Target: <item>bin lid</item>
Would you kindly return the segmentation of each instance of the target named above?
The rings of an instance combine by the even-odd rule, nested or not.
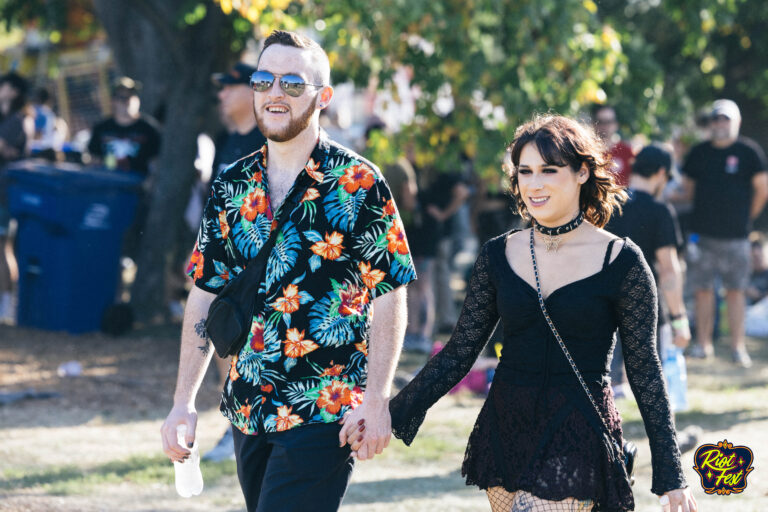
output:
[[[101,190],[105,189],[138,190],[143,180],[143,176],[137,173],[109,170],[105,168],[92,167],[86,168],[80,165],[72,163],[53,163],[38,159],[28,159],[11,163],[6,168],[8,179],[13,183],[24,184],[36,187],[42,187],[53,189]]]

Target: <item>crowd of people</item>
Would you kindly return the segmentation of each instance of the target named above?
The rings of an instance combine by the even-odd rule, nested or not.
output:
[[[566,508],[632,510],[633,497],[626,478],[613,464],[621,452],[621,425],[613,398],[633,395],[643,413],[653,455],[653,491],[687,512],[697,510],[680,467],[680,453],[691,447],[675,429],[674,412],[685,410],[685,357],[713,359],[719,297],[725,297],[732,362],[747,369],[753,364],[745,345],[749,307],[767,307],[768,277],[764,235],[752,230],[768,199],[768,160],[757,143],[740,135],[741,113],[734,101],[715,100],[706,118],[707,137],[682,156],[662,142],[635,148],[620,137],[617,111],[607,104],[594,107],[589,123],[554,115],[538,116],[520,126],[507,150],[502,185],[477,178],[471,159],[464,154],[447,173],[416,164],[408,148],[395,160],[372,163],[331,139],[320,127],[320,116],[333,97],[327,56],[317,44],[300,35],[277,31],[266,42],[256,67],[243,63],[214,76],[223,130],[215,139],[213,161],[193,189],[188,225],[201,224],[187,271],[193,284],[185,305],[179,378],[173,407],[162,430],[165,453],[173,460],[185,461],[190,451],[176,442],[176,426],[187,424],[187,442],[195,441],[195,396],[209,362],[214,357],[223,390],[221,410],[232,425],[207,457],[212,460],[235,458],[249,511],[304,503],[308,495],[295,489],[325,489],[312,497],[316,510],[335,510],[343,497],[355,459],[371,458],[385,449],[391,431],[410,445],[429,407],[474,370],[482,370],[487,398],[469,442],[462,471],[469,482],[487,491],[493,511]],[[91,162],[107,170],[138,172],[148,191],[163,138],[159,123],[141,113],[140,84],[124,76],[112,84],[110,116],[93,127],[87,149]],[[28,106],[29,84],[19,74],[9,73],[0,78],[0,167],[26,156],[54,159],[67,127],[55,116],[47,90],[37,90]],[[231,359],[214,356],[204,326],[206,313],[216,294],[250,262],[275,229],[281,230],[259,289],[262,309],[255,312],[245,345]],[[0,180],[0,320],[12,321],[12,279],[7,260],[9,204]],[[406,350],[432,356],[420,372],[389,402],[400,345]],[[122,252],[136,259],[148,198],[145,193]],[[388,127],[372,120],[360,152],[366,154]],[[467,280],[456,255],[476,251],[477,259]],[[286,222],[278,223],[280,208],[300,192]],[[288,475],[279,464],[291,464],[298,453],[305,468]],[[580,389],[586,394],[582,402],[568,399]]]

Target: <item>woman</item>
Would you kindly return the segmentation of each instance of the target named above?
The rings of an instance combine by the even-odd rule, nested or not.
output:
[[[485,243],[475,264],[463,309],[450,341],[390,403],[393,433],[410,445],[428,409],[466,374],[501,318],[505,346],[490,392],[469,439],[462,471],[469,483],[486,489],[493,511],[552,510],[634,510],[634,500],[623,470],[613,465],[603,440],[600,419],[551,330],[539,305],[533,256],[536,260],[541,295],[550,317],[583,377],[613,438],[621,444],[621,426],[607,377],[616,329],[620,332],[628,378],[645,422],[653,458],[653,493],[668,496],[673,510],[696,511],[696,505],[684,478],[656,347],[656,291],[652,275],[638,247],[626,239],[618,239],[601,229],[626,195],[615,183],[601,146],[593,132],[573,120],[558,116],[537,117],[517,130],[506,159],[513,194],[523,217],[532,217],[534,228],[511,232]]]

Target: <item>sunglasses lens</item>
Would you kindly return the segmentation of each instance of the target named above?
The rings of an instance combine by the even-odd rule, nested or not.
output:
[[[263,92],[269,90],[272,86],[274,82],[274,76],[270,73],[263,71],[258,71],[253,73],[250,80],[251,86],[253,90],[259,92]]]
[[[281,78],[280,83],[281,87],[285,92],[287,94],[291,96],[296,97],[300,96],[304,91],[306,84],[302,78],[298,76],[294,75],[286,75]]]

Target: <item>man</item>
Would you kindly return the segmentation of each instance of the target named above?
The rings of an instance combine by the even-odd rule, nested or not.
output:
[[[614,108],[608,105],[598,105],[595,109],[593,113],[595,121],[596,131],[604,142],[607,148],[613,163],[613,168],[618,183],[623,186],[627,186],[629,182],[629,178],[632,172],[632,162],[634,158],[632,149],[629,145],[622,141],[618,132],[618,125],[616,113]]]
[[[275,31],[266,40],[252,82],[256,120],[268,144],[224,171],[214,183],[190,266],[196,284],[189,296],[184,319],[178,380],[172,409],[161,429],[165,453],[174,461],[184,460],[191,452],[176,442],[176,425],[187,424],[187,446],[195,441],[197,417],[194,400],[212,353],[203,326],[210,304],[224,284],[255,255],[268,236],[282,204],[295,184],[311,183],[285,225],[274,228],[280,230],[259,291],[260,305],[253,319],[248,342],[232,361],[220,408],[232,423],[239,480],[249,511],[337,511],[349,480],[353,463],[350,448],[343,443],[352,432],[364,428],[364,442],[353,455],[362,460],[373,457],[387,446],[391,434],[388,404],[391,384],[405,328],[405,284],[416,278],[402,226],[390,192],[379,171],[361,157],[327,139],[319,130],[319,112],[331,102],[330,67],[326,53],[313,41],[291,32]]]
[[[683,167],[685,195],[693,200],[693,209],[690,216],[692,231],[699,235],[699,258],[689,258],[689,277],[695,289],[696,344],[691,351],[692,357],[709,358],[714,354],[712,342],[715,300],[714,287],[717,276],[725,287],[733,361],[743,367],[751,367],[751,360],[746,350],[744,337],[745,293],[749,278],[749,243],[748,238],[751,222],[759,215],[768,199],[768,174],[765,154],[755,142],[739,135],[741,119],[739,108],[733,101],[721,99],[714,102],[709,119],[710,140],[700,143],[691,149]]]
[[[659,345],[663,354],[673,345],[684,349],[691,339],[683,296],[683,279],[676,249],[682,245],[682,238],[674,209],[659,200],[670,176],[672,163],[672,155],[659,145],[649,145],[638,154],[634,163],[628,191],[629,199],[623,207],[620,215],[613,216],[605,229],[621,237],[628,237],[640,247],[656,278],[660,292],[659,303]],[[623,395],[623,375],[620,345],[617,346],[612,365],[612,380],[614,384],[614,391],[617,396]]]
[[[211,182],[231,164],[261,148],[267,140],[258,129],[253,110],[253,92],[250,86],[250,77],[257,69],[239,61],[232,69],[225,73],[217,73],[212,77],[214,84],[218,86],[219,111],[227,128],[216,140]],[[231,428],[228,428],[215,447],[204,455],[204,460],[215,461],[234,459],[234,447]],[[213,358],[223,387],[229,372],[230,361],[214,354]]]
[[[227,129],[216,139],[216,149],[213,166],[213,173],[212,180],[216,178],[225,168],[241,158],[261,148],[266,140],[258,128],[253,111],[253,94],[250,84],[250,77],[256,69],[240,61],[228,73],[221,73],[213,75],[213,81],[220,88],[217,94],[220,104],[220,112]]]
[[[88,146],[88,151],[95,161],[110,169],[136,172],[145,177],[149,174],[151,160],[159,154],[161,136],[155,121],[140,114],[140,103],[137,84],[131,78],[121,77],[114,83],[112,94],[112,117],[104,120],[94,126]]]

